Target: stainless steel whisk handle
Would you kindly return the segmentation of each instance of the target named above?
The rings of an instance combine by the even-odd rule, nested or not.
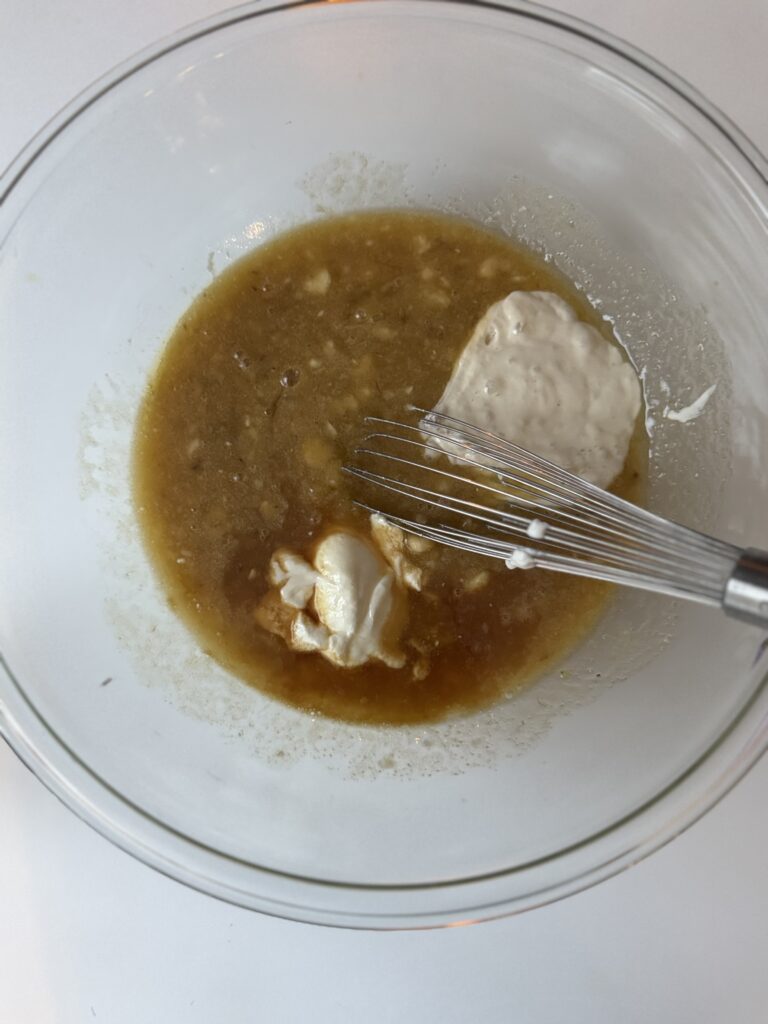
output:
[[[739,558],[726,584],[723,596],[722,607],[730,617],[759,626],[768,626],[768,552],[752,549],[745,549]]]

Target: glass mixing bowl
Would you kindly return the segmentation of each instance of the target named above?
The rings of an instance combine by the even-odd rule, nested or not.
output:
[[[176,879],[243,906],[306,921],[373,927],[428,925],[485,918],[530,907],[581,889],[631,864],[695,820],[743,774],[765,748],[767,696],[759,633],[710,611],[624,590],[583,648],[529,690],[481,714],[420,729],[366,729],[302,715],[249,689],[214,665],[170,611],[143,554],[128,493],[132,422],[149,373],[178,316],[219,269],[281,228],[329,211],[387,205],[428,207],[465,214],[524,239],[565,270],[614,322],[644,380],[652,438],[650,503],[656,510],[738,542],[768,546],[768,344],[768,232],[766,163],[737,130],[691,89],[642,54],[575,20],[526,4],[380,0],[348,4],[248,4],[167,39],[109,75],[65,109],[7,169],[0,193],[0,646],[0,730],[33,771],[82,818],[126,850]],[[687,424],[665,418],[665,406],[685,406],[714,382],[718,386],[702,417]]]

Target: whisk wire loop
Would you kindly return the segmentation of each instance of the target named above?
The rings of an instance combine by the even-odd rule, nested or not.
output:
[[[768,624],[768,559],[765,555],[765,600],[760,607],[763,553],[745,550],[664,518],[571,473],[543,457],[476,426],[435,411],[413,406],[416,423],[375,416],[366,420],[369,430],[356,451],[357,463],[343,468],[380,494],[389,494],[399,502],[397,513],[380,507],[379,502],[357,502],[372,513],[379,513],[406,532],[436,542],[505,561],[510,566],[535,567],[627,585],[717,606],[744,620]],[[744,559],[749,555],[749,589],[744,583]],[[728,600],[740,578],[738,602]],[[436,511],[442,515],[438,522],[430,518]]]

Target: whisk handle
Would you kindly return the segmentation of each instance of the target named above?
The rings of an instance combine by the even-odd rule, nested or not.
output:
[[[759,626],[768,626],[768,553],[755,549],[746,549],[738,560],[731,575],[726,584],[722,603],[724,611],[731,617]]]

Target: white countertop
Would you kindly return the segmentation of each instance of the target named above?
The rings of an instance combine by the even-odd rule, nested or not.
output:
[[[768,869],[768,758],[705,819],[649,860],[588,892],[522,916],[472,928],[385,934],[335,931],[272,920],[211,900],[162,877],[114,848],[67,812],[0,744],[0,1020],[5,1024],[144,1024],[339,1021],[549,1024],[759,1022],[768,1017]],[[50,115],[84,86],[136,49],[189,22],[228,5],[211,0],[0,0],[0,165],[4,165]],[[561,0],[560,7],[618,33],[668,64],[702,90],[768,152],[768,3],[756,0]]]

